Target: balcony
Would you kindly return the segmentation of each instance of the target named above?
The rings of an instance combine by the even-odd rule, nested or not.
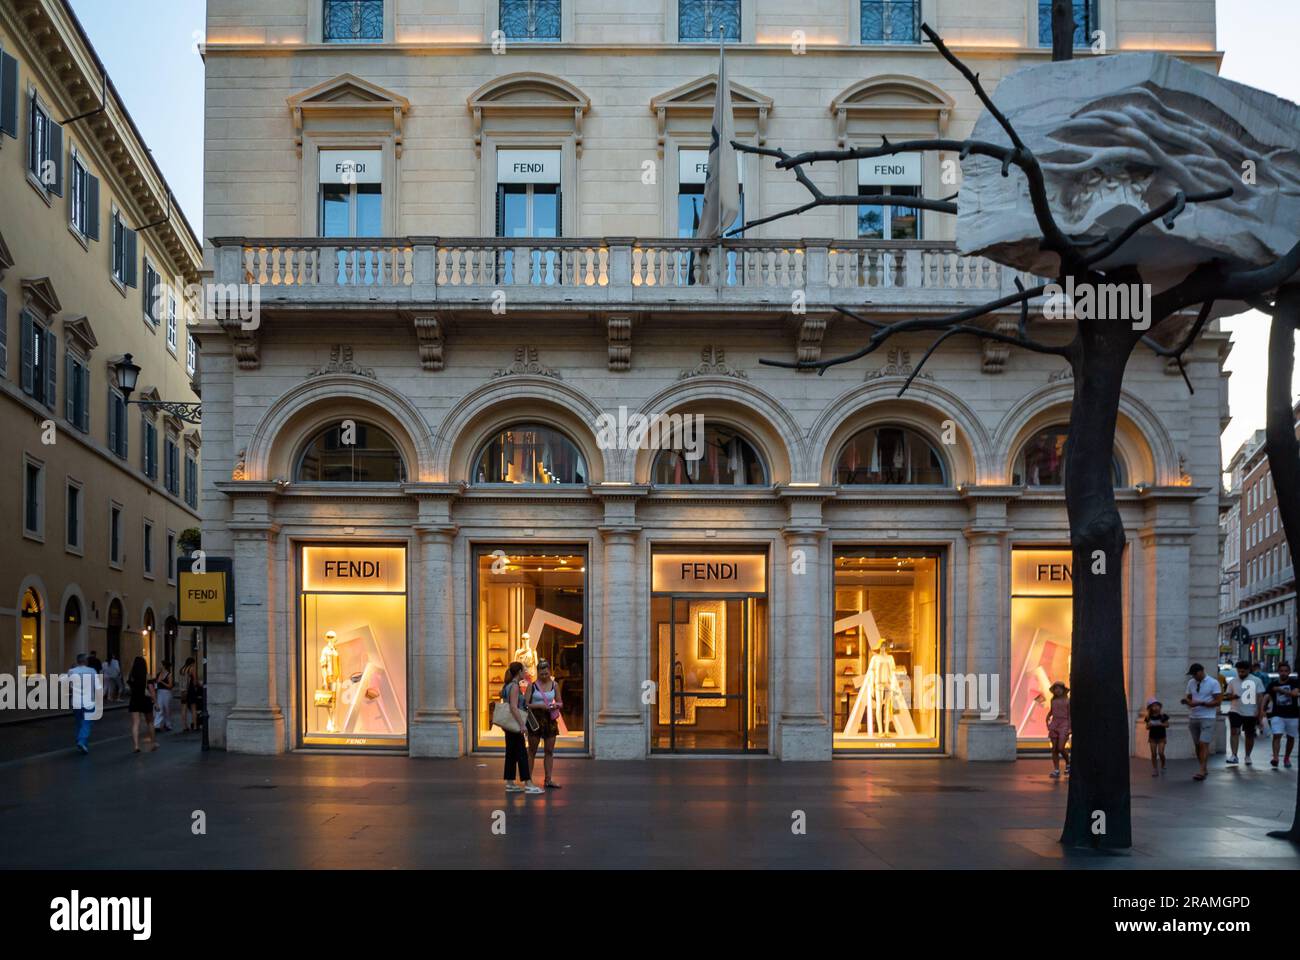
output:
[[[960,256],[951,243],[918,241],[728,240],[719,247],[692,239],[628,238],[503,239],[412,237],[350,240],[303,238],[214,238],[217,284],[258,284],[261,302],[285,306],[368,304],[482,306],[505,294],[513,307],[645,307],[704,304],[788,310],[800,292],[809,311],[870,300],[879,310],[960,309],[1014,292],[1016,276],[1030,286],[1037,280],[983,258]]]

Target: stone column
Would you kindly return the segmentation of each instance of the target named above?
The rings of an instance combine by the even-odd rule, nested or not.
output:
[[[410,582],[415,592],[415,619],[411,633],[416,699],[410,731],[409,754],[420,757],[455,757],[464,754],[464,733],[461,712],[457,709],[455,680],[457,643],[452,592],[453,588],[452,549],[457,528],[452,525],[423,525],[416,528],[419,541],[419,555],[412,567]]]
[[[782,760],[830,760],[832,748],[832,735],[823,701],[827,673],[827,652],[832,638],[822,613],[824,594],[821,549],[825,528],[810,526],[793,526],[784,528],[785,556],[775,558],[774,569],[785,574],[785,609],[774,618],[783,628],[769,648],[782,650],[782,689],[778,690],[781,706],[777,752]]]
[[[958,719],[955,751],[957,756],[969,761],[1013,761],[1016,757],[1016,732],[1008,717],[1010,628],[1004,613],[1009,604],[1009,555],[1006,538],[1007,527],[978,524],[965,530],[967,549],[965,576],[967,586],[966,629],[966,672],[976,676],[975,689],[983,694],[992,694],[996,682],[996,716],[990,703],[987,712],[977,703],[965,705]],[[953,684],[954,688],[970,689],[970,684]],[[952,709],[953,705],[945,704],[945,709]]]
[[[1141,559],[1138,587],[1144,594],[1143,617],[1131,630],[1129,668],[1133,676],[1129,688],[1138,702],[1129,703],[1130,713],[1134,718],[1152,696],[1160,700],[1171,721],[1166,753],[1170,759],[1193,758],[1195,749],[1185,729],[1189,708],[1179,702],[1186,695],[1187,667],[1197,660],[1205,666],[1208,674],[1214,675],[1218,661],[1217,634],[1208,630],[1200,637],[1192,638],[1189,605],[1191,568],[1190,529],[1176,523],[1153,524],[1139,531]],[[1227,735],[1221,722],[1216,730],[1213,752],[1221,752]],[[1144,725],[1139,735],[1135,723],[1135,753],[1138,746],[1146,756]],[[1257,742],[1256,757],[1261,757]]]
[[[640,698],[641,681],[645,679],[647,659],[638,638],[641,634],[637,612],[636,551],[640,527],[626,524],[600,526],[603,541],[603,618],[599,647],[590,653],[600,662],[601,700],[595,723],[593,742],[596,757],[602,759],[636,759],[646,756],[647,746],[644,713]]]
[[[277,592],[282,586],[277,582],[272,554],[278,537],[278,524],[266,521],[237,521],[230,524],[234,547],[235,629],[235,704],[228,715],[226,726],[226,748],[233,752],[272,754],[287,751],[285,721],[277,695],[279,671],[289,671],[290,664],[277,659],[275,631]]]

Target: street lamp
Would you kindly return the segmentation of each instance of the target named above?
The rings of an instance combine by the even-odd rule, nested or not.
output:
[[[142,407],[161,409],[185,422],[195,424],[201,423],[201,404],[197,402],[182,402],[162,400],[131,400],[130,396],[137,387],[141,367],[133,362],[132,354],[127,353],[114,364],[119,389],[123,395],[126,404],[134,403]]]

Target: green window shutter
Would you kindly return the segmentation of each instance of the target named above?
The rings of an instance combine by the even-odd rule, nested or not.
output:
[[[80,406],[78,414],[78,428],[84,432],[89,432],[89,401],[90,371],[88,367],[81,367],[79,384]]]
[[[64,415],[69,424],[75,424],[76,420],[75,402],[77,391],[74,375],[74,359],[71,352],[65,352],[65,406]]]
[[[45,389],[44,400],[46,407],[53,411],[57,409],[56,391],[57,387],[57,336],[51,331],[46,331],[45,336],[45,345],[46,349],[44,366],[45,376]]]
[[[29,395],[34,394],[34,344],[36,333],[34,320],[30,313],[25,311],[21,314],[20,331],[21,341],[20,346],[21,366],[20,385],[23,392]]]
[[[18,133],[19,72],[16,58],[8,54],[0,54],[0,131],[16,140]]]
[[[62,197],[64,193],[64,162],[63,147],[64,141],[63,126],[51,120],[47,120],[48,131],[47,136],[48,153],[46,159],[54,164],[54,181],[49,190],[56,196]]]
[[[115,402],[117,397],[114,391],[110,388],[107,395],[108,399],[107,406],[108,444],[111,451],[116,454],[118,450],[117,430],[118,426],[118,422]]]
[[[7,373],[7,293],[0,287],[0,375]]]
[[[138,235],[136,231],[124,228],[124,233],[126,256],[126,261],[124,281],[125,285],[133,288],[137,287],[138,279]]]
[[[86,173],[85,182],[86,231],[85,236],[89,239],[98,241],[100,237],[99,230],[99,216],[100,186],[98,178]]]

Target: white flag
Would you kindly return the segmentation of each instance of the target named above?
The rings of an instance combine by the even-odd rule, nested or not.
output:
[[[708,171],[705,184],[703,207],[695,237],[699,239],[716,240],[731,226],[740,212],[740,190],[736,152],[731,142],[735,137],[731,97],[725,62],[725,48],[720,50],[720,59],[708,157]]]

